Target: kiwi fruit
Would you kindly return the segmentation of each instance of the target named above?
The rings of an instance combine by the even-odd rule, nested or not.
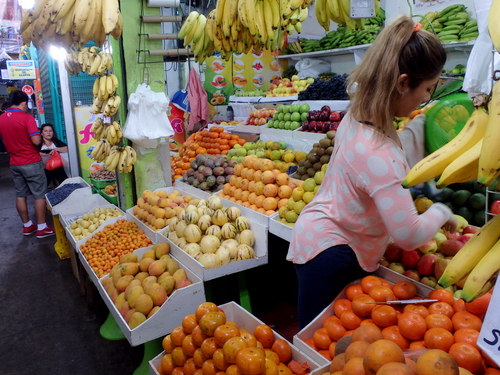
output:
[[[304,166],[305,160],[304,158],[304,160],[300,160],[298,164],[299,167]]]
[[[313,148],[316,148],[320,146],[320,145],[318,142],[313,144]]]
[[[329,130],[326,134],[327,137],[332,140],[335,138],[336,132],[337,131],[332,130],[330,132]]]
[[[324,149],[328,148],[331,144],[331,140],[329,138],[325,137],[326,138],[322,138],[319,142],[320,146]]]
[[[297,172],[300,175],[302,175],[306,173],[307,172],[307,168],[303,166],[299,166],[301,167],[298,167]]]
[[[318,161],[319,162],[314,163],[313,165],[313,169],[317,171],[319,171],[321,169],[322,165],[322,163]]]
[[[331,146],[326,149],[326,153],[327,155],[331,155],[333,152],[334,147],[332,146]]]
[[[303,166],[307,169],[307,168],[311,168],[313,164],[314,163],[308,160],[307,159]]]
[[[330,159],[330,155],[323,155],[322,157],[321,155],[320,162],[322,165],[327,164],[329,163]]]
[[[305,175],[300,176],[300,180],[304,181],[308,178],[309,178],[308,174],[303,174]]]
[[[307,169],[307,173],[308,177],[314,177],[315,173],[316,173],[316,169],[312,168],[308,168],[310,169]]]
[[[319,148],[316,153],[318,156],[322,156],[326,153],[326,149],[324,148]]]
[[[310,154],[307,158],[312,164],[316,163],[319,159],[320,158],[315,155]]]

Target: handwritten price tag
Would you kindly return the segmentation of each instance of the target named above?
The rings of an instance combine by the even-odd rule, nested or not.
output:
[[[500,305],[500,277],[498,277],[495,286],[489,305],[487,312],[485,316],[477,343],[480,348],[498,365],[500,365],[500,321],[499,317]]]

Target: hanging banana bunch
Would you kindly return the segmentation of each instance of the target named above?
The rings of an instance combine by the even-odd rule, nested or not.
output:
[[[122,147],[112,146],[107,157],[103,160],[105,165],[106,169],[110,170],[114,170],[117,168],[120,173],[130,173],[137,159],[136,151],[132,147],[128,146]]]
[[[112,55],[101,50],[97,47],[94,46],[89,48],[83,48],[78,50],[72,49],[65,61],[67,71],[71,74],[76,75],[80,72],[86,72],[90,75],[102,75],[113,67]]]
[[[346,25],[348,29],[352,30],[357,29],[363,29],[364,27],[363,19],[354,19],[350,17],[350,0],[316,0],[315,7],[315,13],[319,24],[328,32],[330,28],[330,20],[341,25]],[[375,0],[375,14],[377,14],[380,7],[380,0]]]
[[[122,32],[123,21],[119,8],[119,0],[36,0],[33,9],[23,12],[23,16],[20,30],[25,44],[32,42],[38,48],[46,49],[51,45],[60,45],[68,49],[72,46],[80,47],[90,41],[94,41],[97,45],[102,46],[105,41],[106,35],[110,34],[118,40]]]

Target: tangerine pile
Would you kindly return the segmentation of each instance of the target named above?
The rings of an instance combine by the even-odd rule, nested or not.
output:
[[[448,353],[455,359],[459,366],[478,374],[491,367],[489,374],[500,374],[492,371],[496,366],[478,347],[476,343],[482,323],[491,295],[488,294],[470,303],[465,303],[462,299],[455,300],[451,292],[444,289],[434,289],[427,298],[437,299],[437,302],[422,304],[390,305],[378,305],[374,303],[398,299],[409,299],[416,298],[417,288],[412,282],[404,281],[392,285],[387,281],[372,274],[361,279],[359,283],[349,285],[345,290],[345,298],[337,298],[333,304],[333,314],[325,319],[321,327],[314,332],[313,336],[304,341],[330,360],[335,358],[335,348],[338,341],[346,336],[354,335],[358,327],[370,327],[371,334],[395,343],[403,350],[439,349]]]
[[[190,161],[194,159],[198,155],[202,154],[221,155],[219,154],[226,155],[235,144],[244,145],[247,141],[235,134],[230,134],[224,131],[223,127],[213,127],[209,130],[203,130],[195,133],[190,136],[179,149],[178,153],[171,156],[171,165],[173,180],[175,180],[183,176],[190,167]]]
[[[255,375],[274,374],[284,375],[305,374],[304,365],[292,360],[292,349],[286,340],[276,338],[272,329],[267,325],[263,324],[259,325],[251,332],[240,327],[233,321],[227,321],[225,313],[212,302],[203,302],[196,309],[194,314],[186,315],[182,321],[182,325],[175,328],[162,341],[162,345],[165,352],[157,369],[160,375],[214,375],[218,374],[235,375]],[[291,371],[298,368],[302,371]]]
[[[259,158],[254,155],[250,155],[245,157],[242,162],[234,167],[234,173],[231,177],[228,183],[224,185],[223,190],[219,195],[227,199],[266,215],[272,215],[280,208],[286,206],[294,188],[301,185],[302,181],[290,179],[289,175],[273,168],[273,162],[267,159]]]
[[[142,230],[139,229],[136,223],[128,221],[124,219],[118,219],[115,224],[106,225],[103,230],[96,233],[85,242],[80,248],[82,253],[93,270],[99,278],[109,273],[112,267],[120,262],[119,260],[122,255],[130,253],[139,248],[150,246],[152,243]]]

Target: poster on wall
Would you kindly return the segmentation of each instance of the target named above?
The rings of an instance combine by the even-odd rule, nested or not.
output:
[[[81,175],[90,185],[90,174],[104,168],[104,164],[96,161],[90,158],[90,155],[97,142],[94,138],[93,134],[90,130],[93,123],[98,115],[91,113],[91,107],[89,106],[74,107],[75,124],[77,137],[78,152],[80,164]]]
[[[256,96],[261,96],[263,92],[267,90],[271,81],[281,75],[279,62],[275,58],[275,53],[268,50],[257,52],[254,50],[246,54],[233,54],[229,61],[225,61],[217,54],[206,60],[207,67],[204,86],[208,94],[208,100],[213,105],[223,105],[228,103],[229,96],[233,95],[236,91],[248,92],[257,91]]]
[[[20,27],[22,15],[22,10],[19,4],[18,0],[2,0],[0,3],[0,27],[11,27],[16,28]]]

